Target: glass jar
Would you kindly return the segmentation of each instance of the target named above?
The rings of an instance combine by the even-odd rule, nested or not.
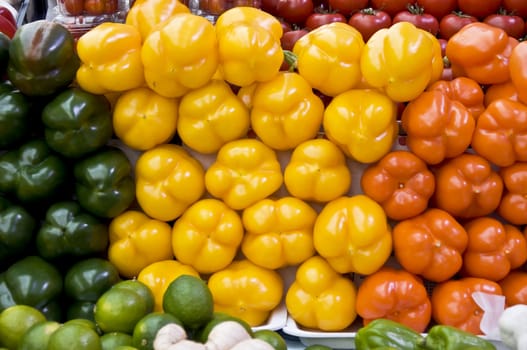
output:
[[[117,0],[57,0],[58,10],[62,16],[76,17],[83,16],[81,17],[87,17],[83,22],[89,22],[93,20],[100,22],[106,21],[121,22],[121,18],[124,18],[129,9],[129,1]]]

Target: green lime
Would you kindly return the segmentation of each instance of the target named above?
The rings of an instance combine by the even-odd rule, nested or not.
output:
[[[333,350],[332,348],[324,345],[314,344],[315,345],[311,345],[305,348],[305,350]]]
[[[45,322],[46,318],[41,311],[33,307],[25,305],[14,305],[3,310],[0,314],[0,344],[10,349],[17,349],[20,340],[26,331],[34,325],[38,323]]]
[[[261,330],[255,331],[253,334],[253,338],[257,338],[263,340],[269,344],[276,350],[287,350],[287,345],[283,337],[277,332],[271,330],[263,329]]]
[[[126,345],[121,345],[116,347],[112,350],[139,350],[135,347]]]
[[[100,338],[102,350],[113,350],[119,346],[133,346],[133,339],[131,335],[125,333],[119,332],[111,332],[103,334]]]
[[[17,350],[36,350],[47,349],[47,347],[51,334],[61,326],[61,324],[55,321],[44,321],[34,325],[26,331],[20,340]]]
[[[137,322],[133,332],[133,345],[140,350],[153,350],[153,343],[159,329],[165,325],[171,323],[182,325],[180,321],[172,314],[161,312],[154,312],[147,315]]]
[[[229,314],[221,312],[214,312],[211,320],[203,327],[197,332],[196,339],[203,343],[207,341],[210,331],[217,325],[222,322],[227,321],[234,321],[240,323],[252,337],[253,333],[251,326],[245,321],[237,317],[229,315]]]
[[[163,307],[164,311],[173,315],[180,320],[185,328],[196,329],[204,325],[212,319],[214,307],[212,294],[205,281],[198,277],[190,275],[181,275],[171,282],[168,287],[163,296]]]
[[[131,290],[138,294],[146,301],[147,307],[149,313],[154,310],[155,300],[153,293],[147,285],[140,281],[135,279],[130,280],[124,280],[117,283],[112,286],[111,289],[124,289]]]
[[[87,327],[92,329],[98,333],[99,333],[99,330],[96,325],[94,321],[89,320],[87,319],[79,318],[77,319],[72,319],[65,322],[64,325],[73,324],[75,324]]]
[[[77,323],[71,323],[69,324],[65,324],[56,330],[50,337],[47,350],[102,350],[99,335],[90,327]]]

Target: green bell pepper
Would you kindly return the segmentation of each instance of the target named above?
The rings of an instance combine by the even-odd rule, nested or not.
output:
[[[36,245],[39,255],[48,260],[51,260],[63,257],[85,257],[91,255],[105,252],[108,244],[108,225],[98,218],[87,212],[75,201],[62,201],[54,204],[49,207],[46,213],[45,220],[41,225],[36,235]]]
[[[22,202],[35,202],[44,200],[52,197],[59,192],[61,186],[65,184],[67,177],[67,168],[65,163],[58,155],[54,154],[44,140],[40,139],[36,139],[25,143],[17,149],[14,149],[0,155],[0,192],[13,196],[18,200]]]
[[[497,348],[491,342],[476,335],[451,326],[443,325],[434,325],[429,330],[426,337],[423,342],[425,349],[432,350],[466,350],[470,348],[485,350],[494,350]]]
[[[402,350],[423,349],[421,346],[424,339],[422,335],[409,327],[397,322],[387,319],[375,319],[357,331],[355,339],[355,348],[358,350],[367,350],[376,349],[382,347],[387,347]]]
[[[29,305],[42,311],[48,320],[60,321],[61,317],[61,309],[59,301],[59,297],[62,292],[63,286],[63,282],[61,274],[54,266],[37,256],[27,256],[9,266],[5,271],[0,274],[0,312],[11,306],[19,304]]]
[[[14,88],[11,84],[5,82],[0,84],[0,149],[4,149],[12,147],[14,144],[22,140],[29,133],[30,117],[30,108],[28,98],[19,91]]]
[[[130,161],[123,151],[118,148],[112,147],[108,147],[103,150],[87,157],[74,164],[75,192],[78,200],[83,208],[95,215],[106,218],[112,218],[122,213],[131,205],[135,198],[135,183],[132,177],[132,166]]]
[[[19,27],[11,41],[9,52],[9,60],[7,70],[9,80],[24,94],[30,96],[46,96],[51,95],[70,85],[76,76],[76,72],[80,65],[80,61],[76,52],[74,38],[67,28],[58,23],[45,20],[38,20],[26,23]]]
[[[42,119],[45,129],[45,139],[49,146],[58,153],[70,158],[78,158],[99,149],[107,143],[113,135],[112,114],[110,103],[103,95],[95,95],[77,88],[68,88],[53,99],[44,107],[42,114]]]
[[[117,269],[110,261],[100,258],[91,258],[75,263],[66,273],[64,279],[64,288],[66,295],[70,301],[67,309],[67,319],[84,318],[94,321],[93,313],[95,304],[99,297],[111,287],[122,280]]]
[[[36,222],[32,215],[27,212],[22,206],[14,205],[4,198],[0,196],[0,267],[4,268],[4,264],[11,262],[11,259],[16,257],[24,251],[32,240],[36,226]]]

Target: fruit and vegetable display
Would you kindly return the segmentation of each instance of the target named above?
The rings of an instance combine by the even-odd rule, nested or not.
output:
[[[419,0],[414,2],[378,0],[262,0],[261,4],[208,0],[206,16],[181,0],[135,0],[123,22],[104,21],[77,37],[61,23],[45,19],[24,23],[0,34],[0,329],[0,350],[178,350],[287,350],[288,327],[265,328],[278,309],[300,331],[331,335],[353,332],[341,349],[497,349],[527,350],[524,321],[527,314],[527,89],[527,1]],[[72,15],[80,11],[106,11],[115,2],[64,1]],[[332,349],[322,341],[306,349]]]

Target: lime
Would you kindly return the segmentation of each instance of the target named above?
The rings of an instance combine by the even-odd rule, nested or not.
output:
[[[205,281],[198,277],[190,275],[181,275],[171,282],[168,287],[163,296],[163,308],[165,312],[172,314],[181,321],[185,328],[196,329],[204,325],[212,319],[214,307],[212,294]]]
[[[102,350],[100,339],[98,334],[91,327],[77,323],[72,323],[68,324],[64,324],[52,333],[49,339],[47,350]]]
[[[0,314],[0,344],[10,349],[17,349],[20,340],[26,331],[34,325],[38,323],[45,322],[46,318],[41,311],[33,307],[25,305],[13,305],[3,310]]]
[[[253,338],[257,338],[262,340],[266,342],[272,346],[275,350],[287,350],[287,345],[283,337],[278,333],[274,331],[265,329],[260,330],[256,331],[253,334]]]
[[[126,345],[121,345],[116,347],[112,350],[139,350],[135,347]]]
[[[103,335],[100,338],[102,350],[114,350],[116,347],[125,345],[128,346],[133,346],[133,339],[131,335],[125,333],[119,332],[111,332]]]
[[[77,319],[71,319],[64,323],[65,325],[72,324],[76,324],[90,328],[99,333],[99,330],[96,325],[94,321],[89,320],[87,319],[79,318]]]
[[[311,345],[305,348],[305,350],[333,350],[332,348],[324,345],[314,344],[315,345]]]
[[[149,313],[153,311],[155,303],[154,295],[148,286],[142,282],[134,279],[132,280],[124,280],[117,283],[113,285],[111,289],[125,289],[133,291],[141,296],[145,300],[147,307]]]
[[[45,321],[36,324],[29,328],[24,334],[21,338],[19,342],[18,350],[36,350],[47,349],[47,345],[49,341],[50,335],[62,325],[55,321]]]
[[[153,350],[153,343],[159,329],[169,323],[174,323],[182,325],[180,321],[172,314],[161,312],[154,312],[147,315],[137,322],[133,332],[133,345],[140,350]]]
[[[214,312],[211,320],[203,327],[197,332],[196,339],[204,344],[207,341],[210,331],[217,325],[222,322],[227,321],[234,321],[240,323],[244,327],[248,334],[252,336],[253,332],[251,326],[245,321],[237,317],[229,315],[229,314],[221,312]]]

